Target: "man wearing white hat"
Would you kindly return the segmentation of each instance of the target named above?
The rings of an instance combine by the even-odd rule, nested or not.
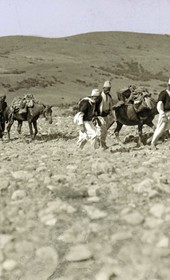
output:
[[[104,123],[101,127],[101,146],[105,149],[107,149],[108,148],[106,144],[107,131],[115,119],[114,117],[112,108],[113,104],[112,96],[110,94],[111,86],[111,82],[109,81],[105,81],[103,86],[103,90],[101,93],[101,101],[98,107],[98,114],[104,119]]]
[[[75,115],[74,119],[74,123],[76,123],[78,125],[79,129],[79,137],[77,143],[80,149],[81,147],[81,150],[88,141],[89,141],[95,150],[97,147],[97,130],[93,123],[92,124],[92,119],[94,115],[95,111],[95,106],[96,102],[100,99],[100,97],[101,94],[98,89],[93,89],[91,93],[91,96],[83,98],[79,103],[79,112]]]
[[[157,126],[152,139],[151,144],[154,148],[156,146],[157,142],[162,135],[165,131],[166,130],[170,130],[170,78],[168,81],[167,89],[164,90],[160,92],[157,103],[157,110],[159,114],[159,116]]]

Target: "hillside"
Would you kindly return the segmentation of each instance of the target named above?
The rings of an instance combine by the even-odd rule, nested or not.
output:
[[[30,91],[39,98],[52,103],[69,103],[77,100],[81,97],[90,93],[93,87],[97,87],[102,88],[104,80],[108,79],[112,81],[112,96],[120,88],[132,83],[134,84],[147,86],[150,90],[156,94],[164,87],[169,76],[168,70],[170,67],[169,53],[170,35],[157,35],[136,33],[114,32],[98,32],[92,33],[82,34],[65,38],[50,39],[46,38],[20,36],[8,37],[0,37],[0,76],[1,92],[6,93],[10,101],[14,96],[23,94]]]

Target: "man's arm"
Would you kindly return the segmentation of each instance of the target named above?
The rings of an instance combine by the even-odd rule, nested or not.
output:
[[[158,101],[157,106],[157,110],[159,114],[165,114],[164,110],[164,106],[162,101]]]

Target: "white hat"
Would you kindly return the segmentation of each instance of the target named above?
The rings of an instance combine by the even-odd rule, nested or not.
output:
[[[91,93],[91,96],[100,96],[100,92],[99,89],[93,89]]]
[[[170,84],[170,79],[169,77],[168,84],[169,86]]]
[[[103,87],[111,87],[111,82],[109,81],[105,81]]]

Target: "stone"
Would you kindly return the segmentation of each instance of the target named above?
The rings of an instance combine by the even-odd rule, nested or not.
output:
[[[26,197],[26,192],[23,190],[17,190],[15,191],[14,191],[11,197],[12,200],[18,200],[22,199]]]
[[[123,220],[124,220],[129,224],[134,225],[138,225],[144,222],[144,217],[138,212],[133,212],[135,213],[130,213],[124,216],[123,215]]]
[[[33,174],[27,171],[22,170],[18,170],[20,171],[11,172],[12,177],[17,180],[27,181],[33,177]]]
[[[107,216],[107,213],[103,211],[102,211],[97,208],[93,206],[85,206],[83,207],[90,219],[94,220],[103,218]]]
[[[168,248],[169,246],[169,238],[168,237],[164,235],[165,236],[162,236],[156,246],[159,248]]]
[[[88,246],[83,244],[78,244],[78,245],[71,247],[68,253],[65,258],[67,261],[72,262],[82,261],[87,260],[91,258],[92,258],[93,255],[91,251],[90,251]]]
[[[5,179],[2,179],[1,177],[0,187],[0,191],[3,190],[7,189],[8,188],[10,184],[9,180]]]
[[[162,218],[162,217],[165,212],[165,206],[162,204],[154,204],[150,209],[150,213],[156,218]]]
[[[17,262],[16,261],[11,259],[8,259],[4,261],[2,265],[2,268],[7,271],[11,271],[15,269],[17,266]]]
[[[13,240],[14,237],[12,235],[4,234],[0,234],[0,249],[4,249],[7,244],[12,240]]]

